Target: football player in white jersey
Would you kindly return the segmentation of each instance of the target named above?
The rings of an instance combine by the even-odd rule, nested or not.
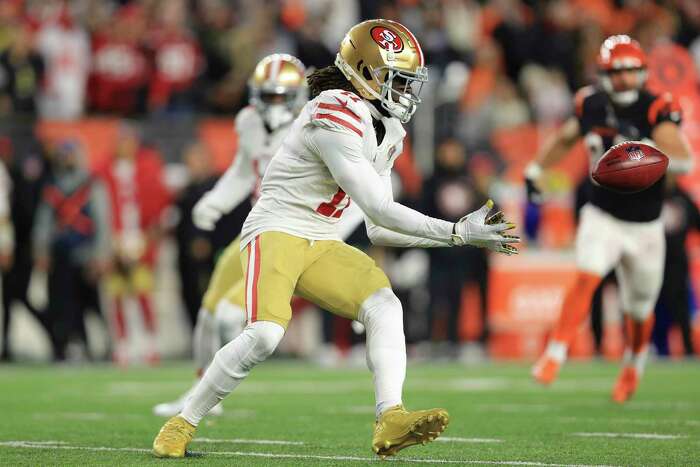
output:
[[[259,195],[260,184],[266,168],[279,147],[293,120],[307,101],[307,92],[303,64],[295,57],[285,54],[272,54],[264,58],[258,63],[250,81],[250,105],[241,110],[236,117],[235,126],[238,137],[238,150],[234,161],[212,190],[203,196],[193,209],[193,219],[196,226],[204,230],[212,230],[223,215],[231,211],[249,195],[254,204]],[[246,323],[243,273],[240,260],[240,239],[236,237],[224,251],[217,263],[208,288],[203,299],[193,337],[196,383],[222,344],[220,322],[225,320],[228,334],[235,337],[242,331]],[[153,407],[154,414],[168,418],[181,412],[190,393],[190,389],[173,401],[160,403]],[[351,209],[338,225],[338,235],[345,240],[362,222],[363,216],[359,209]],[[223,413],[222,405],[216,405],[210,413],[217,415]]]
[[[245,222],[241,237],[241,257],[245,278],[245,302],[248,324],[241,334],[219,350],[180,414],[167,421],[153,442],[154,454],[159,457],[183,457],[200,420],[241,382],[255,366],[271,355],[281,340],[291,316],[290,299],[295,293],[338,315],[361,322],[366,328],[367,362],[375,380],[376,422],[371,449],[380,456],[389,456],[406,447],[434,440],[445,428],[450,418],[444,409],[408,411],[402,406],[402,389],[405,376],[406,358],[401,305],[384,273],[367,255],[339,240],[336,224],[352,201],[364,212],[368,235],[374,243],[395,246],[444,247],[472,245],[511,255],[517,251],[511,244],[520,240],[505,233],[515,225],[505,221],[501,212],[488,219],[491,202],[455,223],[431,218],[393,201],[390,173],[405,133],[401,124],[408,122],[418,106],[420,87],[428,78],[420,45],[410,31],[401,24],[386,20],[369,20],[352,27],[341,44],[335,65],[315,72],[308,78],[312,100],[305,106],[266,171],[261,188],[261,196]]]
[[[198,228],[211,231],[219,219],[231,211],[248,197],[255,203],[259,195],[260,184],[266,168],[278,148],[296,116],[307,101],[307,96],[304,65],[296,57],[285,54],[273,54],[265,57],[258,63],[250,79],[250,104],[239,112],[235,119],[235,128],[238,139],[238,149],[233,162],[214,187],[200,199],[193,209],[193,221]],[[243,293],[243,273],[240,260],[240,239],[236,237],[224,251],[217,262],[199,312],[193,338],[194,357],[197,375],[201,376],[221,344],[217,315],[227,314],[236,329],[231,329],[232,334],[237,335],[245,325],[245,317]],[[158,404],[152,409],[156,415],[171,417],[181,411],[190,391],[173,401]],[[215,414],[220,414],[222,410],[220,404],[211,411]]]

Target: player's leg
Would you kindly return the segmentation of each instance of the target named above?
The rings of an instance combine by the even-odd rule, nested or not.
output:
[[[107,294],[111,302],[111,306],[108,312],[109,320],[113,329],[114,342],[112,358],[114,363],[121,367],[127,367],[129,359],[127,341],[127,326],[124,305],[124,301],[127,289],[127,284],[122,272],[123,271],[117,270],[110,274],[107,280]]]
[[[647,360],[648,349],[654,323],[653,310],[660,292],[663,278],[665,255],[665,240],[662,223],[658,222],[627,229],[625,252],[620,265],[616,270],[620,289],[620,295],[625,324],[625,348],[622,369],[613,390],[612,397],[615,402],[622,403],[629,399],[636,390]]]
[[[130,272],[130,287],[138,303],[147,337],[146,362],[150,365],[158,364],[160,357],[157,347],[157,323],[152,300],[152,296],[155,286],[155,282],[153,274],[152,265],[145,262],[134,265]]]
[[[193,340],[193,352],[198,375],[201,376],[221,346],[215,316],[218,304],[234,284],[241,282],[243,278],[243,271],[241,265],[240,238],[236,237],[223,252],[217,261],[206,292],[203,298],[202,305],[197,318]]]
[[[15,284],[13,271],[11,268],[9,272],[3,272],[2,276],[0,280],[3,285],[2,290],[2,304],[3,308],[2,329],[2,333],[1,337],[2,341],[2,346],[0,352],[0,361],[8,361],[11,359],[9,347],[9,335],[11,312],[11,307],[14,300],[14,290],[12,286]]]
[[[215,318],[219,336],[223,342],[229,342],[239,335],[245,327],[247,322],[245,307],[245,281],[241,280],[234,284],[216,306]]]
[[[593,296],[601,281],[620,259],[622,252],[622,245],[619,239],[619,229],[614,219],[591,205],[586,205],[582,210],[576,241],[576,251],[577,273],[574,281],[565,295],[559,317],[555,324],[545,351],[533,367],[532,374],[535,380],[542,384],[550,384],[557,378],[561,365],[565,362],[569,346],[589,312]]]
[[[154,453],[160,457],[183,457],[187,444],[191,441],[195,428],[208,411],[234,390],[257,364],[263,361],[272,354],[282,338],[291,315],[290,301],[298,278],[304,269],[305,253],[310,242],[300,238],[277,232],[266,232],[252,240],[247,246],[241,257],[245,278],[245,294],[246,312],[249,324],[240,335],[219,350],[187,401],[181,414],[170,419],[163,427],[154,441]]]
[[[193,335],[193,353],[196,379],[191,388],[175,400],[158,404],[152,408],[155,415],[171,417],[181,412],[187,399],[222,344],[216,317],[217,305],[226,294],[232,285],[242,281],[243,275],[240,254],[240,238],[235,238],[227,247],[218,258],[199,311],[197,317]],[[223,414],[223,408],[219,405],[210,410],[213,415]],[[188,284],[183,284],[184,288]]]
[[[400,302],[393,292],[386,276],[366,254],[342,242],[320,241],[311,248],[318,257],[300,276],[296,290],[299,295],[340,316],[357,320],[365,326],[367,343],[367,363],[374,377],[377,422],[372,444],[373,450],[378,454],[384,456],[392,455],[401,449],[419,443],[431,441],[443,431],[448,421],[447,412],[442,409],[408,412],[402,406],[402,391],[406,368],[406,352],[403,328],[403,310]]]

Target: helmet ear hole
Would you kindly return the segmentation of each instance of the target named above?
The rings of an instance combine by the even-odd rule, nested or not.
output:
[[[362,74],[365,80],[370,81],[372,80],[372,76],[370,71],[368,67],[367,68],[366,66],[362,68]]]

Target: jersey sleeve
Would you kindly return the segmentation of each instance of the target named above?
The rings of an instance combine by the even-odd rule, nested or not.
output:
[[[649,107],[647,116],[649,123],[652,128],[663,122],[669,121],[678,125],[680,125],[682,121],[682,110],[679,102],[670,92],[665,92],[654,99]]]
[[[260,143],[258,135],[263,131],[264,125],[261,117],[253,106],[247,106],[240,110],[236,116],[234,123],[235,132],[238,136],[238,148],[237,153],[239,154],[243,151],[248,152]]]
[[[386,190],[383,182],[368,160],[362,154],[362,141],[355,137],[314,128],[307,135],[307,143],[323,162],[338,185],[360,208],[374,224],[404,234],[440,241],[449,242],[452,234],[453,224],[444,220],[431,218],[393,201],[393,197]]]
[[[248,196],[253,190],[256,178],[249,155],[250,151],[249,145],[261,142],[255,136],[256,128],[254,120],[257,115],[252,107],[246,107],[240,111],[236,117],[234,126],[238,137],[239,144],[233,161],[211,190],[204,195],[212,202],[225,212],[230,212]]]
[[[379,246],[392,247],[417,248],[428,248],[449,247],[451,246],[449,242],[414,236],[393,231],[377,225],[373,222],[369,218],[365,217],[365,223],[367,235],[373,245]],[[390,173],[381,176],[386,192],[391,196],[393,192]]]
[[[358,96],[348,91],[332,90],[323,92],[311,102],[311,116],[308,125],[324,128],[334,131],[344,133],[362,138],[368,125],[371,125],[371,115],[366,107]]]

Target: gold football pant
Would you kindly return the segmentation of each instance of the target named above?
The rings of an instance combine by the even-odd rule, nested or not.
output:
[[[286,328],[292,314],[290,303],[292,295],[296,294],[340,316],[350,319],[357,319],[361,304],[378,289],[391,287],[388,278],[369,256],[341,241],[329,240],[312,241],[284,233],[270,231],[261,234],[251,241],[241,253],[241,263],[245,278],[245,305],[248,322],[272,321]]]
[[[236,237],[226,248],[220,256],[216,263],[214,271],[210,280],[208,288],[203,299],[203,308],[213,314],[219,301],[223,298],[242,308],[244,307],[243,290],[243,272],[241,268],[240,237]]]

